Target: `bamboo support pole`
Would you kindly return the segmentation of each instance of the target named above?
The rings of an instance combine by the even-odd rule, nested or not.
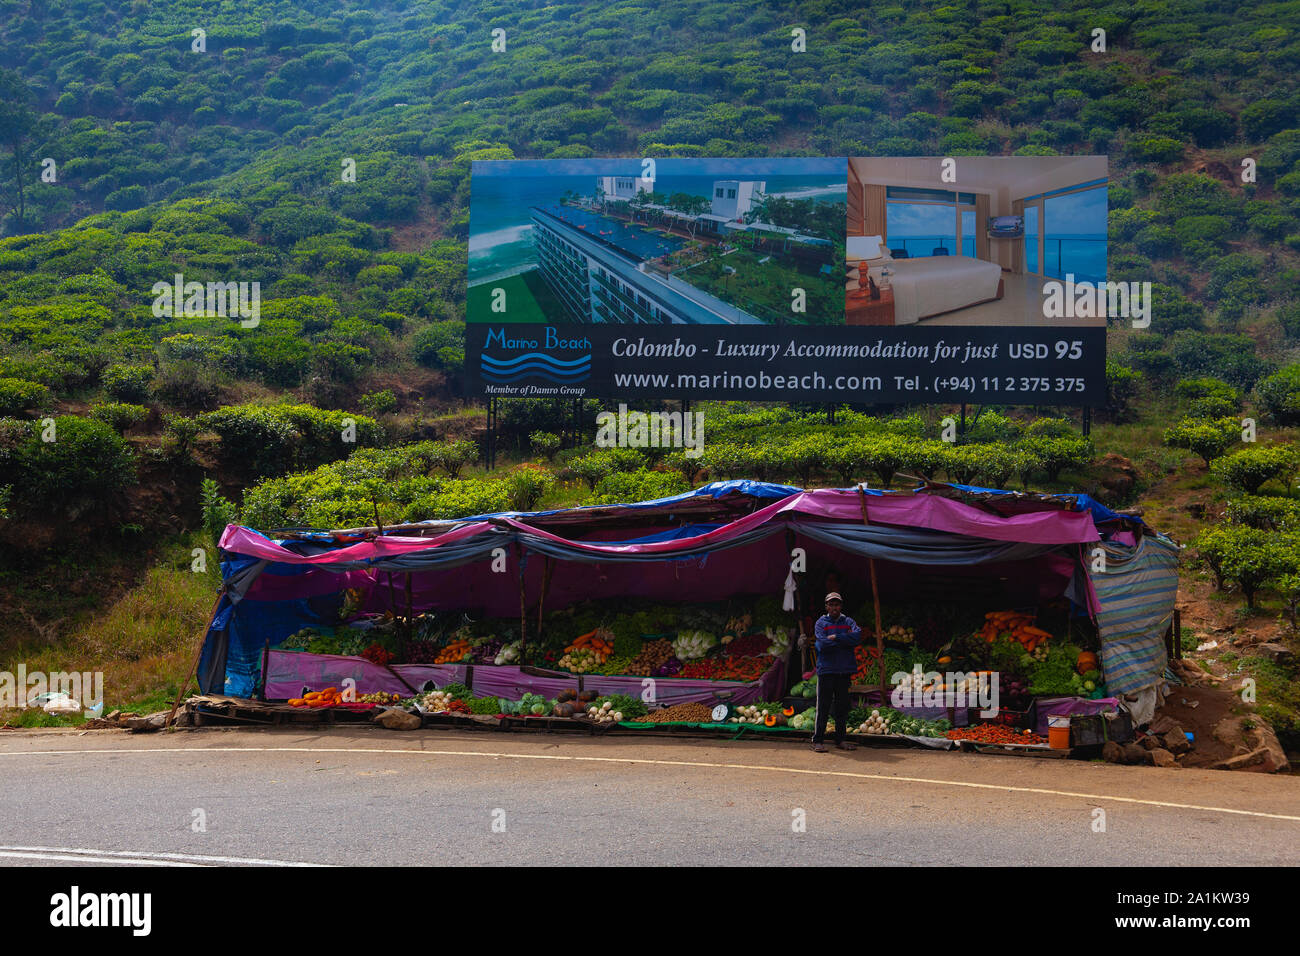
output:
[[[869,571],[875,624],[879,687],[881,695],[881,705],[884,706],[888,700],[886,692],[886,678],[884,673],[883,654],[883,632],[875,561],[874,557],[868,557]],[[859,483],[858,487],[863,521],[865,526],[869,525],[865,489],[863,485]]]
[[[190,669],[184,681],[179,689],[171,710],[163,727],[170,727],[174,721],[179,706],[188,688],[188,684],[196,674],[208,632],[220,606],[220,602],[227,592],[224,584],[218,593],[211,611],[203,626],[195,655]]]

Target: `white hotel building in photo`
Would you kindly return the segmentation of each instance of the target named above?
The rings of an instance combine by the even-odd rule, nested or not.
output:
[[[584,208],[560,205],[531,208],[534,243],[541,273],[578,323],[700,324],[763,324],[759,318],[675,277],[648,268],[646,263],[679,249],[682,241],[665,233],[634,227]]]

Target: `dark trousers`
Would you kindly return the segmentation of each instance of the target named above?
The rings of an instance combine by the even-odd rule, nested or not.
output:
[[[813,741],[821,744],[824,740],[828,717],[833,717],[835,724],[835,743],[844,742],[847,729],[848,715],[850,708],[849,691],[852,675],[846,674],[823,674],[817,676],[816,721]]]

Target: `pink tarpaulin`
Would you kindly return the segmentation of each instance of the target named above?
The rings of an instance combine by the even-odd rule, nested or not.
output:
[[[854,490],[824,489],[794,495],[765,509],[777,514],[790,512],[841,521],[861,522],[865,502],[868,522],[959,534],[989,540],[1052,545],[1097,541],[1099,536],[1090,514],[1082,511],[1048,510],[1004,516],[958,501],[930,494],[864,496]]]
[[[492,529],[490,523],[481,521],[469,523],[434,537],[412,537],[386,536],[336,549],[313,556],[299,555],[250,529],[233,524],[226,527],[219,543],[220,548],[231,553],[245,555],[273,562],[298,565],[325,565],[357,561],[367,561],[427,550],[466,539]]]
[[[996,541],[1057,545],[1097,541],[1099,536],[1089,512],[1051,509],[1005,516],[954,500],[930,494],[862,495],[852,490],[825,489],[797,493],[704,534],[661,541],[622,544],[564,538],[512,517],[497,518],[494,525],[594,555],[602,553],[670,556],[712,548],[770,523],[778,527],[805,517],[860,523],[865,499],[868,522],[908,528],[918,528]],[[310,557],[302,556],[244,527],[228,525],[220,544],[223,550],[276,562],[297,565],[324,565],[355,561],[370,561],[434,549],[492,531],[494,522],[474,521],[442,534],[428,538],[389,536],[361,542]]]

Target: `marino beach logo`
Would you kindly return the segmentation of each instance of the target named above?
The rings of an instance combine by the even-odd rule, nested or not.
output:
[[[183,274],[177,273],[172,282],[158,281],[150,291],[155,297],[151,312],[156,317],[239,317],[244,328],[256,328],[260,322],[260,282],[185,282]]]
[[[586,391],[585,383],[591,376],[592,343],[586,337],[566,338],[553,327],[547,325],[540,334],[509,334],[503,326],[489,329],[480,359],[480,373],[490,393],[512,395],[565,395],[582,396]],[[549,383],[541,386],[538,381]]]

